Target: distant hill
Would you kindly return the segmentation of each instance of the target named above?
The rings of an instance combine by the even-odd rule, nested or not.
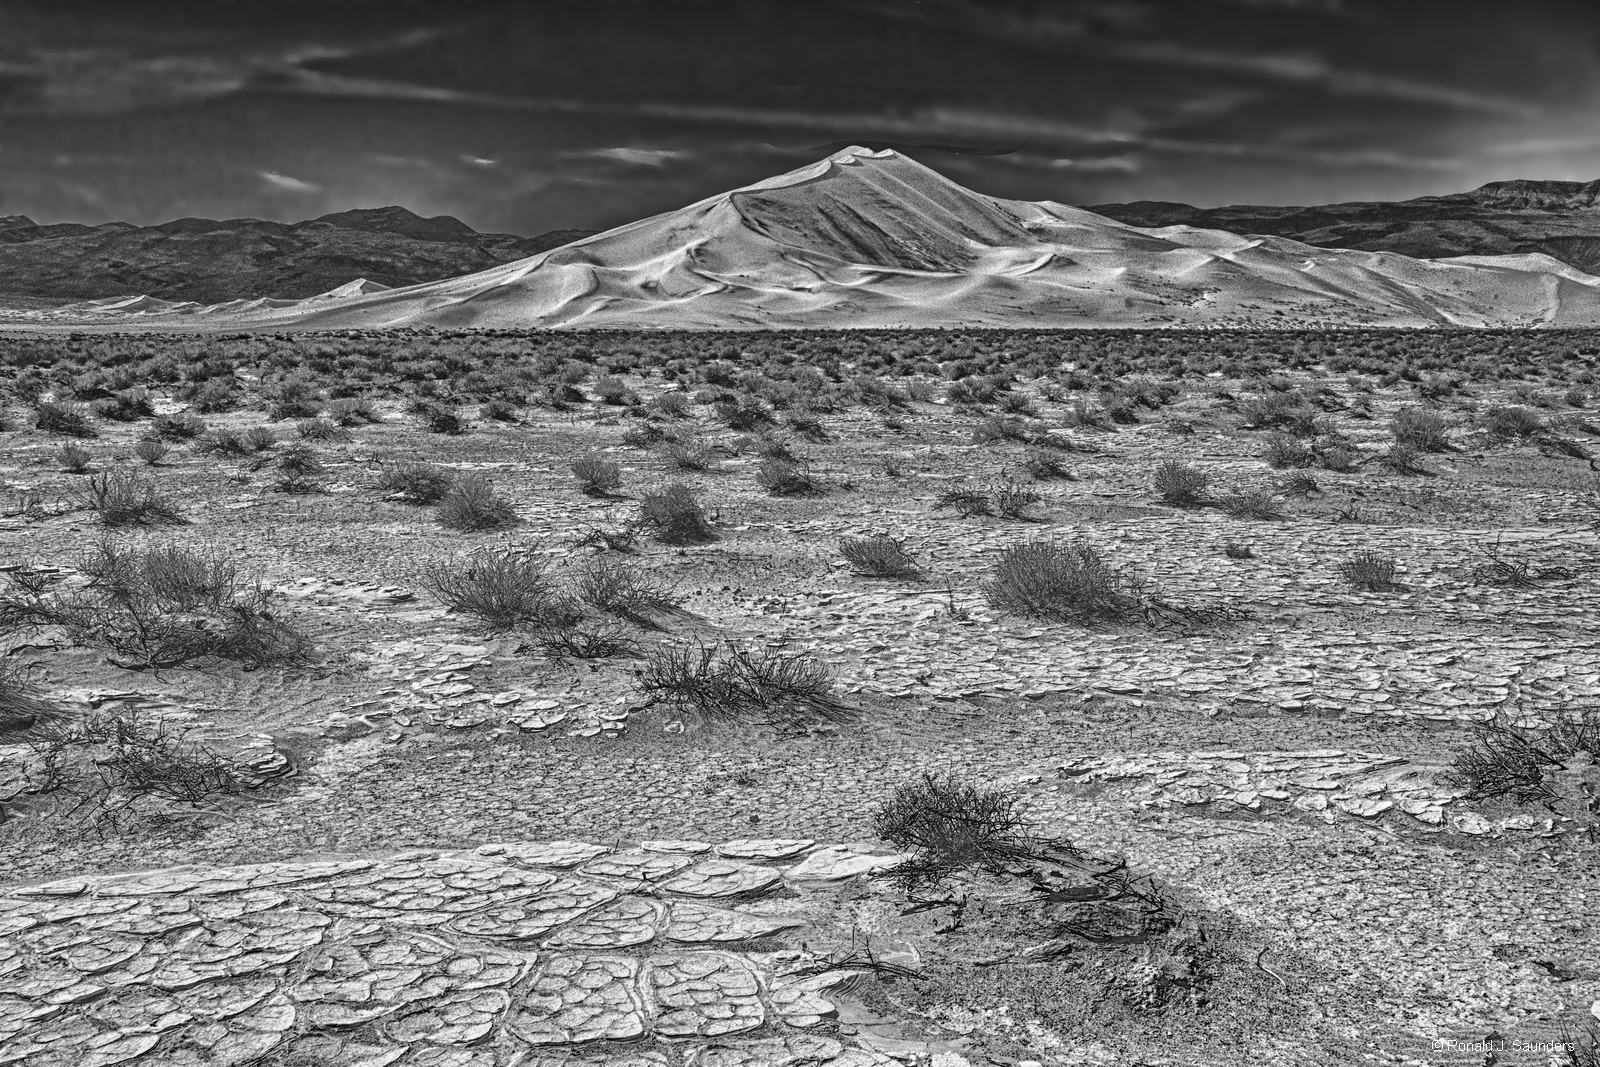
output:
[[[1416,258],[1543,253],[1592,274],[1600,274],[1600,182],[1514,180],[1491,183],[1471,192],[1393,202],[1356,202],[1310,207],[1242,206],[1199,208],[1184,204],[1152,201],[1090,206],[1090,211],[1137,227],[1159,227],[1178,224],[1241,233],[1279,236],[1322,247],[1395,252]]]
[[[146,228],[124,223],[38,225],[24,215],[0,216],[0,298],[34,298],[64,302],[135,295],[206,304],[261,297],[295,299],[326,293],[360,277],[390,288],[456,277],[521,259],[592,234],[586,230],[557,230],[534,237],[480,233],[448,215],[428,219],[394,206],[341,212],[294,224],[249,219],[219,220],[188,218]]]

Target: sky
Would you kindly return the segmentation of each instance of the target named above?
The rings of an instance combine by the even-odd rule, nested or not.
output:
[[[530,235],[560,228],[601,229],[648,216],[806,164],[848,144],[897,148],[974,190],[1008,198],[1090,204],[1149,199],[1212,205],[1386,200],[1463,191],[1496,179],[1600,179],[1600,3],[1547,0],[966,0],[573,0],[544,4],[490,0],[0,0],[0,216],[23,213],[37,221],[158,223],[181,217],[303,219],[351,208],[398,204],[423,215],[450,214],[480,230]]]

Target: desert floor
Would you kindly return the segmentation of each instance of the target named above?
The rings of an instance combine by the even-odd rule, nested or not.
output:
[[[227,663],[132,671],[57,625],[14,629],[6,647],[55,710],[0,746],[0,790],[14,793],[1,831],[0,1064],[1006,1063],[1546,1063],[1540,1047],[1582,1030],[1600,991],[1600,865],[1577,820],[1545,807],[1469,798],[1449,769],[1487,715],[1545,723],[1592,701],[1600,682],[1593,463],[1550,439],[1583,440],[1581,408],[1478,381],[1436,405],[1453,424],[1449,451],[1423,454],[1410,474],[1381,464],[1394,411],[1421,403],[1411,384],[1299,371],[1273,387],[1324,391],[1324,418],[1360,458],[1351,471],[1309,468],[1310,489],[1263,461],[1268,432],[1242,428],[1231,399],[1263,392],[1260,383],[1202,378],[1128,424],[1083,425],[1071,394],[1019,381],[1014,415],[927,398],[819,412],[828,440],[786,436],[823,491],[774,496],[755,481],[762,455],[700,403],[665,425],[714,446],[707,470],[677,470],[654,449],[621,443],[640,413],[623,405],[519,406],[514,423],[470,417],[466,434],[432,434],[392,398],[347,441],[312,441],[326,466],[319,493],[274,492],[272,471],[177,443],[152,467],[131,453],[150,423],[96,420],[89,474],[61,470],[62,437],[21,425],[0,436],[3,562],[73,575],[81,555],[105,537],[218,550],[279,594],[275,610],[314,641],[310,666],[249,670]],[[624,524],[644,491],[672,480],[698,491],[718,536],[699,546],[640,540],[630,561],[677,584],[683,609],[636,633],[634,655],[558,659],[446,609],[426,588],[429,566],[500,545],[544,554],[559,576],[603,551],[574,544],[587,529]],[[898,788],[931,770],[1013,793],[1037,832],[1134,872],[1182,920],[1126,938],[1074,936],[1073,908],[1012,877],[971,869],[913,900],[888,874],[898,858],[873,817]],[[144,798],[111,824],[27,788],[47,727],[113,714],[154,720],[254,769],[253,787],[190,804]],[[840,719],[716,720],[643,698],[634,674],[651,649],[685,641],[787,644],[826,663],[851,714]],[[1140,619],[1090,626],[1003,614],[984,593],[1004,547],[1051,537],[1089,542],[1171,604],[1232,609],[1220,620]],[[519,523],[468,534],[370,486],[377,463],[399,458],[486,475]],[[74,498],[94,472],[133,470],[181,506],[184,524],[107,531]],[[1262,488],[1281,517],[1253,518],[1159,500],[1151,471],[1171,459],[1209,473],[1208,500]],[[903,539],[921,578],[861,578],[840,555],[839,539],[877,533]],[[936,499],[958,485],[991,492],[1011,480],[1038,495],[1020,517],[961,516]],[[1476,430],[1483,409],[1539,401],[1546,430],[1517,439]],[[1353,590],[1338,568],[1361,550],[1394,556],[1399,570],[1389,592]],[[609,497],[584,495],[567,465],[590,451],[621,464],[623,484]],[[1479,569],[1493,553],[1531,565],[1527,585],[1496,584]],[[1069,476],[1032,480],[1023,463],[1046,446]],[[260,409],[203,415],[212,430],[261,425]],[[669,387],[658,376],[622,376],[644,401]],[[1003,417],[1034,443],[973,433]],[[156,389],[158,414],[185,405]]]

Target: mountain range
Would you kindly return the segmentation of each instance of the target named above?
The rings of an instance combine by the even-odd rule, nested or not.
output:
[[[1588,273],[1600,273],[1600,181],[1587,182],[1514,180],[1491,183],[1470,192],[1393,202],[1352,202],[1313,207],[1244,206],[1197,208],[1185,204],[1146,201],[1092,206],[1089,211],[1139,227],[1187,226],[1284,237],[1315,246],[1393,252],[1416,258],[1543,253]]]
[[[147,228],[116,222],[93,226],[73,223],[40,225],[21,215],[0,217],[0,294],[9,297],[53,298],[58,302],[137,294],[163,300],[214,303],[256,297],[287,299],[310,297],[363,278],[388,288],[452,277],[515,261],[594,232],[566,229],[533,237],[480,233],[448,215],[425,219],[399,206],[328,214],[314,220],[289,224],[254,219],[216,220],[187,218]]]
[[[237,299],[214,305],[144,296],[94,300],[49,311],[11,311],[12,321],[230,328],[524,327],[713,328],[1198,325],[1229,326],[1465,325],[1474,326],[1600,325],[1600,280],[1545,251],[1417,257],[1385,249],[1333,247],[1273,234],[1245,234],[1168,219],[1199,210],[1181,205],[1123,205],[1092,210],[1054,203],[1004,200],[970,191],[901,153],[852,146],[807,166],[678,209],[468,274],[396,287],[368,274],[310,297]],[[1458,232],[1512,240],[1488,218],[1542,211],[1568,218],[1590,211],[1583,189],[1552,183],[1506,183],[1477,192],[1481,221]],[[415,220],[418,233],[465,240],[456,220]],[[1325,209],[1212,209],[1216,211],[1313,212]],[[1339,225],[1365,224],[1352,210]],[[1140,224],[1116,220],[1119,209]]]

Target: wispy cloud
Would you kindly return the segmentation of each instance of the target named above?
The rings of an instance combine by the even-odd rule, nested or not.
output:
[[[1257,54],[1202,49],[1175,42],[1125,42],[1112,49],[1120,57],[1141,62],[1227,73],[1320,90],[1335,94],[1386,99],[1496,115],[1532,117],[1543,113],[1538,105],[1510,97],[1368,71],[1338,67],[1316,52]]]
[[[322,191],[322,187],[317,184],[274,171],[266,170],[260,172],[259,176],[271,186],[278,189],[298,193],[313,193]]]
[[[608,147],[587,152],[581,154],[596,158],[600,158],[635,166],[662,167],[669,161],[685,157],[686,153],[677,150],[657,149],[646,149],[627,147]]]

